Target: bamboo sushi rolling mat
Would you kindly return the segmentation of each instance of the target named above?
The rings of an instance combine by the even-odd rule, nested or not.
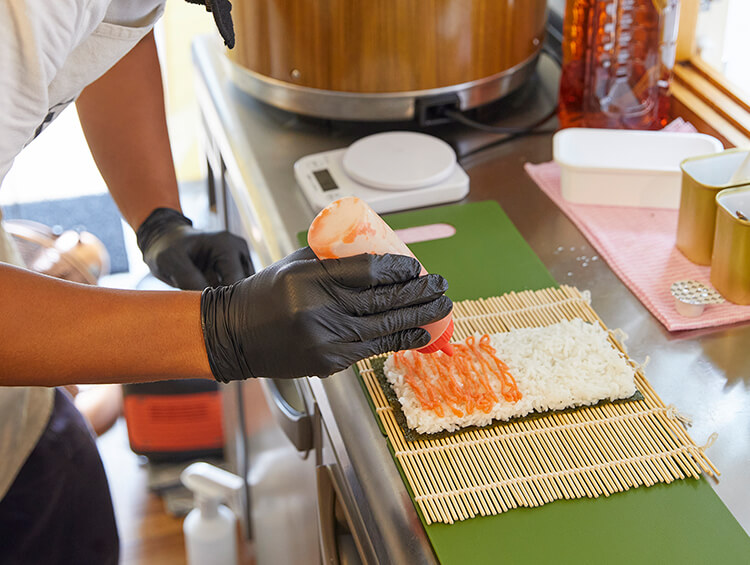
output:
[[[565,412],[547,412],[536,418],[496,423],[487,427],[456,432],[443,439],[407,441],[371,365],[372,358],[359,362],[357,367],[413,497],[426,523],[452,523],[478,516],[496,515],[518,507],[537,507],[556,500],[605,496],[644,485],[648,486],[701,475],[718,476],[719,472],[686,432],[679,414],[671,407],[665,406],[636,364],[628,359],[635,370],[636,385],[644,399],[618,403],[602,403]],[[498,333],[517,328],[546,326],[576,317],[606,327],[591,307],[587,298],[574,287],[562,286],[534,291],[512,292],[501,296],[454,303],[455,340],[461,340],[475,332]],[[611,345],[626,355],[624,348],[608,329]]]

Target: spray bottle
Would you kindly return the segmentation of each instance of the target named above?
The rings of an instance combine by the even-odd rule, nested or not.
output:
[[[364,253],[382,254],[389,253],[415,257],[399,237],[369,205],[358,197],[345,197],[333,202],[321,211],[312,222],[308,234],[308,244],[319,260],[346,257]],[[424,347],[417,349],[420,353],[433,353],[441,350],[448,355],[452,355],[452,347],[449,342],[453,332],[453,317],[449,313],[446,317],[422,327],[432,336],[430,342]],[[428,272],[422,267],[420,275],[424,275]]]
[[[238,565],[236,515],[220,502],[229,498],[241,489],[243,483],[240,477],[204,462],[190,464],[181,474],[181,482],[194,493],[195,508],[184,519],[183,528],[186,547],[188,565]]]

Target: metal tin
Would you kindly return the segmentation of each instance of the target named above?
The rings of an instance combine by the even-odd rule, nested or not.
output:
[[[725,189],[750,184],[750,179],[741,179],[735,183],[730,180],[750,151],[739,149],[731,149],[715,154],[685,159],[681,164],[682,180],[676,244],[678,249],[690,260],[701,265],[710,265],[712,261],[712,253],[717,212],[716,197],[718,192]]]
[[[675,307],[679,314],[688,317],[697,317],[701,315],[707,305],[724,303],[725,299],[715,290],[697,281],[691,280],[686,280],[673,283],[670,289],[675,301]]]
[[[717,210],[716,219],[716,226],[711,267],[711,283],[726,299],[737,304],[750,305],[750,219],[750,185],[745,187],[723,190],[716,195]]]

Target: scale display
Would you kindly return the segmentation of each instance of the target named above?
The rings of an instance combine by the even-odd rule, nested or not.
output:
[[[436,137],[414,132],[387,132],[362,138],[347,148],[334,150],[303,157],[294,164],[295,177],[304,194],[316,212],[335,200],[347,196],[362,197],[378,214],[445,203],[459,200],[469,193],[469,177],[457,162],[455,153],[449,145]]]
[[[322,170],[313,171],[313,175],[323,191],[326,192],[339,188],[328,169],[320,169]]]

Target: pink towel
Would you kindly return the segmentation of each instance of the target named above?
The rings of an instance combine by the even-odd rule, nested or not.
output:
[[[680,315],[676,310],[670,288],[673,282],[683,280],[695,280],[710,286],[710,267],[699,266],[686,259],[675,246],[678,210],[572,204],[562,198],[560,184],[560,168],[555,162],[539,164],[526,164],[525,169],[530,176],[576,225],[619,277],[666,328],[671,331],[712,327],[750,320],[750,307],[731,304],[708,305],[700,317],[690,318]]]

